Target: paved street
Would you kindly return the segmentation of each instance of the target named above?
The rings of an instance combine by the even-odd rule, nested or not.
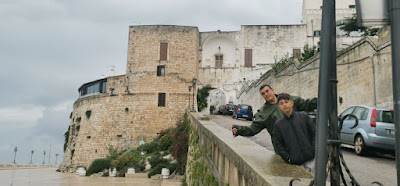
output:
[[[127,185],[144,186],[174,186],[181,185],[181,180],[175,179],[162,180],[157,179],[137,178],[113,177],[81,177],[75,174],[69,173],[64,173],[56,172],[56,168],[12,168],[10,169],[0,169],[0,186],[23,186],[27,185],[36,186],[68,186],[72,185],[77,186],[85,186],[89,185],[98,186],[104,186],[115,185],[122,186]]]
[[[361,185],[372,185],[371,182],[377,181],[381,183],[386,186],[392,186],[397,185],[396,181],[396,164],[395,157],[391,155],[387,154],[379,153],[372,153],[366,156],[357,156],[351,146],[342,147],[344,158],[351,172],[357,181]],[[243,125],[250,125],[252,121],[247,121],[243,119],[237,120],[233,119],[232,117],[219,115],[213,115],[209,117],[212,119],[212,120],[228,130],[232,129],[231,128],[232,124]],[[270,138],[268,132],[264,129],[258,134],[253,137],[245,137],[265,147],[270,150],[274,150],[273,149]],[[348,184],[349,184],[350,180],[346,173],[344,173]]]

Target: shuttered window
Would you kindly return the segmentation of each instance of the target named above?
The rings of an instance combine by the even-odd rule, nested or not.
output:
[[[167,59],[168,43],[160,43],[160,61],[166,61]]]
[[[215,68],[222,68],[223,60],[223,55],[215,55]]]
[[[166,98],[165,100],[166,97],[166,94],[164,93],[159,93],[158,96],[158,106],[161,107],[165,107]]]
[[[293,57],[299,59],[301,58],[301,49],[293,49]]]
[[[252,67],[252,49],[245,49],[245,67]]]

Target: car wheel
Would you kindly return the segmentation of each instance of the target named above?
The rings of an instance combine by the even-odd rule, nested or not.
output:
[[[361,135],[357,135],[354,141],[354,149],[356,154],[359,155],[364,155],[366,152],[367,148],[366,148],[364,140],[362,136]]]

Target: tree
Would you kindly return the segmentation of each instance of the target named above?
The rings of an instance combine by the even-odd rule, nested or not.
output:
[[[381,29],[379,28],[373,28],[359,27],[357,23],[357,19],[356,14],[353,14],[353,16],[349,18],[346,18],[343,23],[342,23],[338,25],[340,29],[346,32],[348,33],[346,34],[350,34],[350,32],[356,31],[360,32],[364,32],[363,36],[373,36],[377,35],[377,32]]]

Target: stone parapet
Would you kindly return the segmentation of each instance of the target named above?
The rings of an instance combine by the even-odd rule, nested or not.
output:
[[[304,170],[298,166],[285,163],[280,157],[273,152],[245,138],[241,137],[232,138],[232,133],[212,121],[199,119],[199,115],[195,113],[189,113],[189,118],[191,121],[191,126],[195,128],[199,137],[198,142],[199,146],[205,147],[207,155],[202,156],[207,164],[211,169],[215,178],[220,184],[227,183],[232,186],[259,185],[289,185],[290,180],[294,178],[299,178],[301,182],[296,181],[296,185],[308,185],[313,178],[312,174]],[[189,170],[186,178],[188,185],[191,185],[192,178]],[[188,160],[192,159],[190,156]]]

